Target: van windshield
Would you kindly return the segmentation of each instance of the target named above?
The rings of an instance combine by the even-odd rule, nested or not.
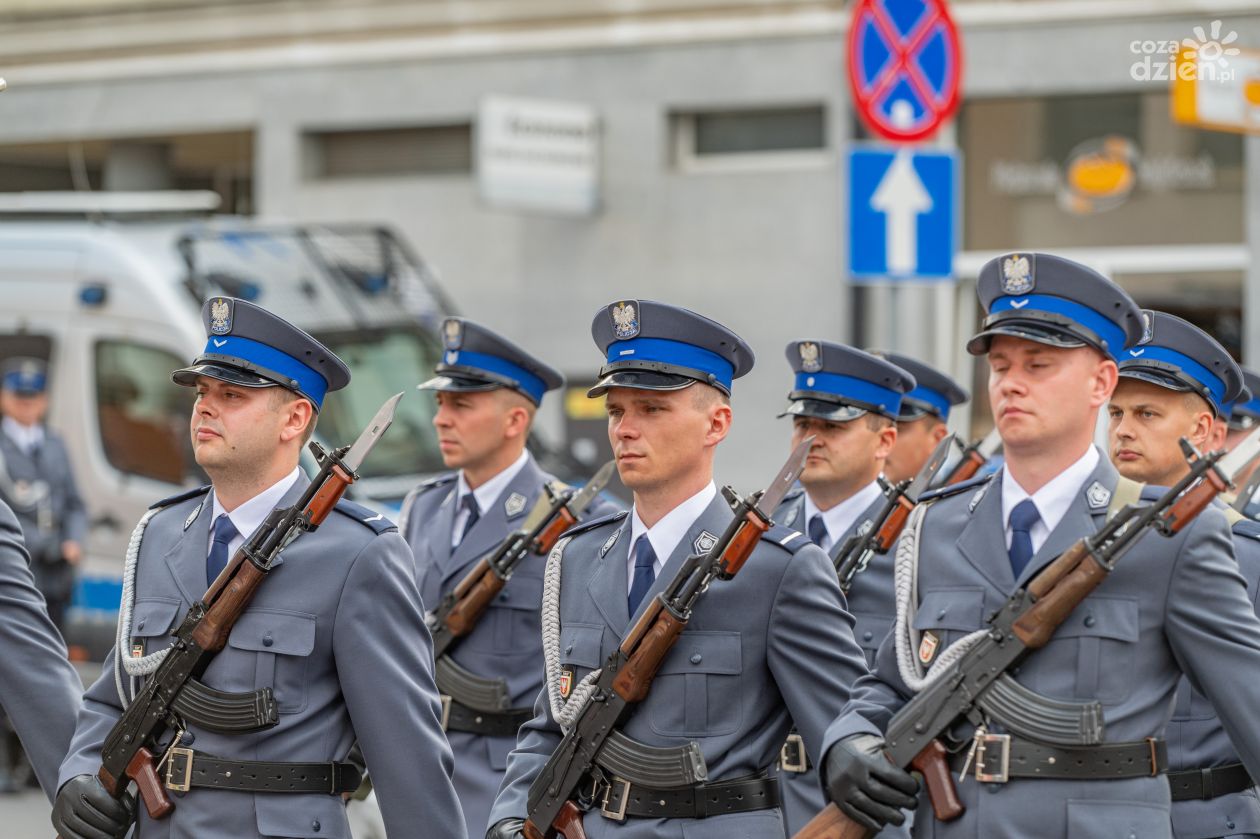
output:
[[[418,328],[397,327],[379,331],[321,334],[316,336],[350,367],[352,381],[345,389],[329,394],[321,411],[317,427],[318,436],[335,446],[348,445],[356,439],[385,401],[398,392],[403,392],[392,427],[377,444],[358,471],[367,478],[408,476],[439,471],[443,466],[432,421],[436,406],[432,395],[416,391],[416,386],[431,377],[433,369],[440,360],[441,349],[434,339]]]

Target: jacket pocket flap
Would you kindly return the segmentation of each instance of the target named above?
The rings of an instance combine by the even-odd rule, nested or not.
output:
[[[687,673],[726,675],[735,675],[742,672],[742,640],[739,632],[709,631],[682,632],[671,651],[665,659],[659,671],[661,675]]]
[[[1054,638],[1085,637],[1098,637],[1130,642],[1137,642],[1139,635],[1139,609],[1137,600],[1132,598],[1106,597],[1092,595],[1079,605],[1054,634]]]
[[[543,589],[543,582],[541,578],[514,574],[505,587],[496,598],[493,604],[498,607],[536,611],[540,609]]]
[[[927,592],[923,596],[913,622],[914,629],[940,629],[964,631],[971,631],[981,628],[983,623],[984,592],[979,589],[959,589]]]
[[[138,599],[133,607],[131,633],[132,637],[159,637],[167,635],[173,626],[182,603],[178,599]]]
[[[589,669],[594,669],[600,665],[603,627],[577,624],[563,626],[561,630],[560,649],[560,659],[561,663]]]
[[[314,647],[316,627],[316,616],[303,613],[266,610],[251,610],[241,615],[228,638],[229,645],[238,649],[287,655],[305,656],[310,654]]]

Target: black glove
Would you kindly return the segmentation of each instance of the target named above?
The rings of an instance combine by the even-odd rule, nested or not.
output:
[[[491,826],[486,835],[486,839],[523,839],[524,835],[523,830],[524,824],[524,820],[515,818],[507,818],[500,821]]]
[[[52,811],[52,823],[61,839],[123,839],[135,818],[135,802],[130,793],[124,795],[122,800],[113,799],[94,775],[78,775],[66,782],[59,791]]]
[[[825,759],[825,782],[829,798],[850,818],[871,830],[878,831],[888,824],[901,825],[905,819],[901,809],[914,809],[917,805],[918,783],[909,773],[891,763],[883,753],[884,740],[873,735],[862,734],[849,737],[835,744],[827,753]]]

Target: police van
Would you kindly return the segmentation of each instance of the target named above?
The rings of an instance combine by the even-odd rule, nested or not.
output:
[[[219,202],[215,193],[21,193],[0,196],[0,284],[6,304],[0,308],[0,359],[33,355],[50,363],[50,425],[66,439],[78,484],[90,514],[90,530],[66,638],[97,660],[108,646],[120,594],[122,560],[134,525],[154,501],[207,481],[193,461],[189,433],[192,392],[170,383],[169,372],[187,364],[206,344],[200,312],[206,298],[224,294],[271,308],[330,347],[353,370],[352,384],[326,398],[316,436],[336,446],[351,442],[389,395],[404,391],[394,426],[362,464],[357,501],[395,512],[405,493],[426,475],[443,468],[432,424],[433,403],[413,390],[439,360],[438,322],[451,307],[422,260],[390,229],[381,227],[265,223],[249,218],[209,215]]]

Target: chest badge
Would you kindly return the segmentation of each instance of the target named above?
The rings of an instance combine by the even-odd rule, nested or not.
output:
[[[940,643],[940,639],[932,631],[928,631],[923,634],[918,651],[918,655],[920,662],[924,665],[929,665],[934,658]]]
[[[514,492],[505,500],[504,506],[505,514],[508,518],[513,518],[521,514],[524,510],[528,499],[524,495]]]
[[[712,550],[718,541],[718,537],[706,530],[697,536],[693,544],[693,550],[696,555],[706,555]]]
[[[603,558],[611,549],[619,538],[621,530],[619,529],[610,535],[603,545],[600,550],[600,557]]]
[[[142,658],[144,655],[144,642],[134,642],[131,647],[131,658]]]
[[[198,517],[204,505],[204,499],[203,502],[196,507],[189,515],[186,519],[183,525],[183,530],[187,530]]]
[[[573,678],[574,674],[572,669],[568,668],[564,668],[561,672],[559,682],[560,694],[562,698],[567,699],[572,691]]]
[[[1091,508],[1096,509],[1105,507],[1110,503],[1111,497],[1111,492],[1104,487],[1100,482],[1096,481],[1088,488],[1086,494],[1087,500]]]

